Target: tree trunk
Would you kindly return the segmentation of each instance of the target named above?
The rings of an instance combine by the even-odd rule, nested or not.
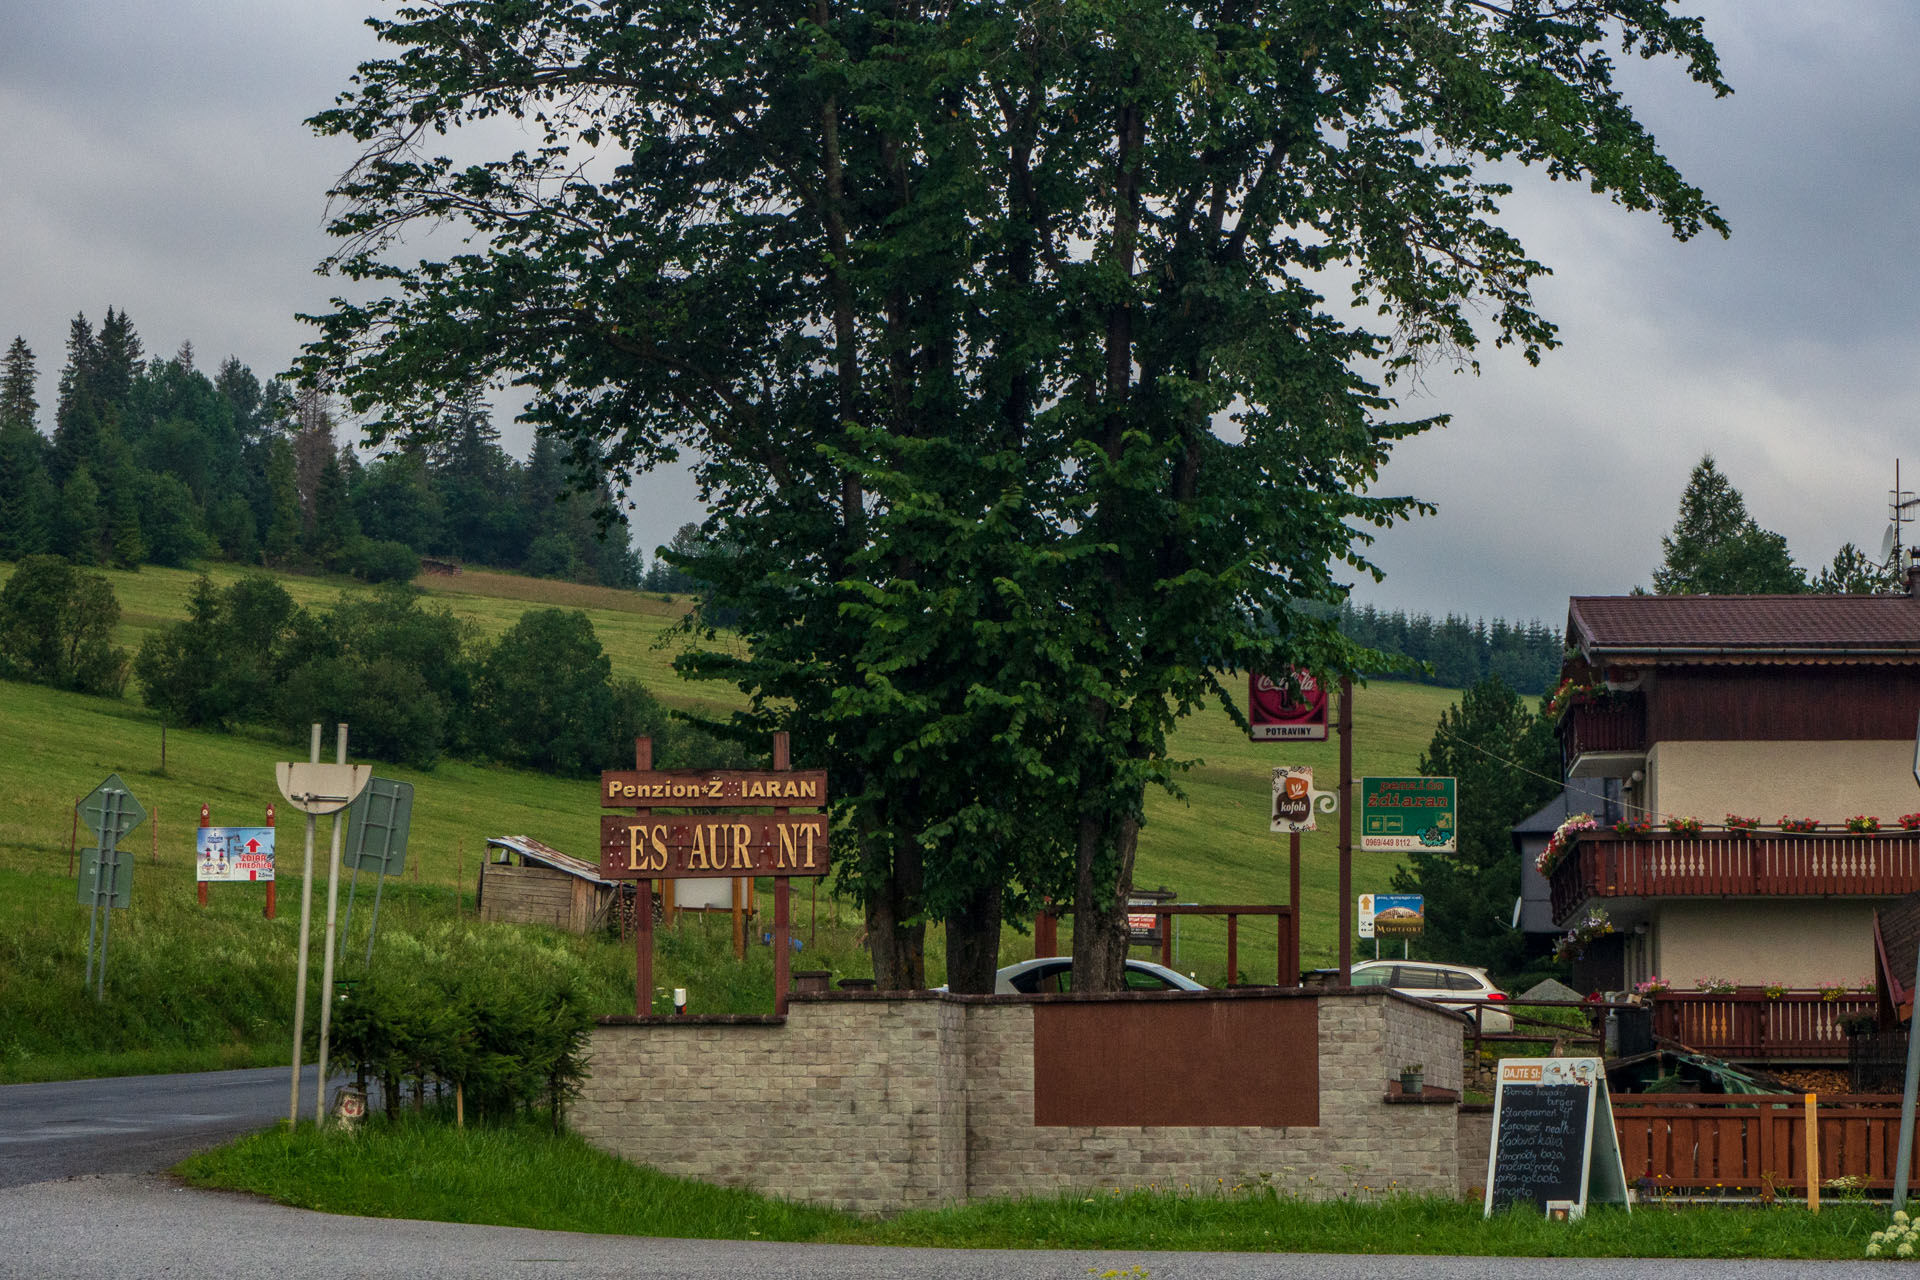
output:
[[[946,923],[948,990],[960,994],[992,994],[994,990],[1002,922],[1003,886],[997,884],[977,890]]]
[[[877,989],[887,992],[925,989],[925,926],[921,911],[922,870],[920,849],[905,841],[894,849],[892,872],[886,878],[884,890],[866,903],[867,944],[872,958]]]
[[[1124,966],[1130,942],[1125,906],[1130,893],[1139,826],[1137,817],[1095,814],[1082,817],[1077,840],[1073,944],[1073,989],[1078,992],[1116,991],[1124,988]],[[1102,884],[1104,871],[1117,862],[1110,889]]]

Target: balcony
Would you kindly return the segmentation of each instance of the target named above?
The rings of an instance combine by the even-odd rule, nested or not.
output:
[[[1558,729],[1566,777],[1624,776],[1640,766],[1647,751],[1644,695],[1634,692],[1611,695],[1600,700],[1575,703],[1565,712]]]
[[[1818,992],[1790,991],[1774,997],[1759,989],[1744,989],[1727,994],[1666,992],[1652,998],[1655,1034],[1714,1057],[1751,1061],[1846,1062],[1849,1040],[1840,1022],[1849,1016],[1874,1013],[1877,997],[1872,993],[1848,993],[1832,999]]]
[[[1692,835],[1655,834],[1643,836],[1589,835],[1578,839],[1549,871],[1552,913],[1556,924],[1564,924],[1592,898],[1894,896],[1920,891],[1920,832],[1869,833],[1707,833]]]

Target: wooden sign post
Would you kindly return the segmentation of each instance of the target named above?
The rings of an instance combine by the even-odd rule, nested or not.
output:
[[[636,739],[636,771],[602,773],[601,807],[631,810],[631,815],[601,816],[600,874],[607,879],[636,880],[636,1013],[642,1017],[651,1014],[652,954],[651,886],[654,879],[772,876],[775,894],[773,932],[776,1013],[786,1013],[790,968],[790,877],[825,875],[829,869],[827,781],[824,771],[792,771],[787,733],[775,733],[771,772],[724,770],[652,771],[650,738]],[[656,814],[657,809],[729,810],[725,812]],[[771,808],[772,816],[740,813],[752,808]],[[819,809],[819,814],[793,815],[791,809]]]
[[[1602,1060],[1595,1058],[1538,1058],[1500,1060],[1484,1206],[1485,1214],[1516,1205],[1531,1205],[1551,1219],[1573,1220],[1584,1216],[1589,1201],[1628,1204],[1625,1176]]]

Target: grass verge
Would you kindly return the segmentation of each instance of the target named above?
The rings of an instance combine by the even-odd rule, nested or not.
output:
[[[1520,1211],[1483,1218],[1477,1206],[1440,1199],[1394,1196],[1305,1201],[1274,1196],[1259,1186],[1110,1190],[906,1213],[880,1222],[670,1176],[614,1158],[536,1124],[457,1130],[429,1119],[407,1118],[392,1126],[374,1122],[357,1134],[273,1131],[186,1160],[176,1171],[193,1185],[256,1192],[293,1206],[330,1212],[615,1234],[956,1248],[1030,1248],[1658,1258],[1860,1258],[1868,1235],[1886,1222],[1883,1208],[1859,1202],[1833,1205],[1817,1216],[1793,1206],[1596,1208],[1579,1224],[1554,1224]]]

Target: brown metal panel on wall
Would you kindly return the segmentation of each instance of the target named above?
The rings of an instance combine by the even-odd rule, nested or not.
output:
[[[1045,1126],[1315,1126],[1319,1124],[1318,1001],[1307,995],[1268,999],[1098,999],[1036,1003],[1034,1007],[1034,1123]]]
[[[1811,740],[1894,740],[1912,738],[1915,710],[1920,707],[1920,671],[1910,666],[1864,666],[1812,665],[1800,667],[1675,667],[1661,670],[1647,700],[1647,737],[1650,742],[1678,740],[1788,741]]]

